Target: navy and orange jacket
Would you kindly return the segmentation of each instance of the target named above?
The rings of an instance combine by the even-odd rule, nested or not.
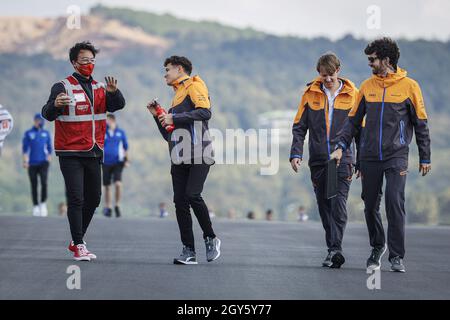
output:
[[[339,146],[345,151],[364,120],[365,126],[360,138],[359,155],[360,160],[373,161],[381,161],[396,157],[403,157],[408,158],[409,145],[415,132],[419,153],[420,163],[431,163],[430,138],[425,107],[420,87],[416,81],[408,77],[405,70],[397,68],[396,72],[389,74],[384,78],[374,75],[362,83],[360,89],[357,100],[349,115],[349,120],[339,135]]]
[[[192,163],[198,160],[204,160],[210,164],[214,163],[213,154],[208,126],[208,121],[211,117],[211,107],[208,89],[204,81],[197,75],[192,77],[186,76],[176,80],[172,85],[175,92],[171,107],[168,112],[172,114],[175,130],[169,134],[161,125],[157,118],[154,118],[163,137],[169,144],[169,151],[171,155],[175,153],[175,159],[176,163]],[[176,146],[185,138],[180,136],[180,132],[176,129],[186,129],[182,131],[189,133],[191,148],[191,154],[183,154],[183,150]],[[211,152],[204,152],[208,148]]]
[[[349,79],[338,78],[343,82],[343,86],[335,100],[333,115],[331,123],[329,121],[329,115],[328,100],[326,95],[322,88],[322,83],[318,77],[315,80],[308,84],[301,99],[292,129],[293,139],[291,148],[290,161],[294,158],[303,158],[303,147],[305,136],[309,129],[309,166],[323,165],[328,161],[337,143],[337,133],[341,130],[356,99],[358,90]],[[345,151],[342,163],[352,164],[354,161],[351,147]]]

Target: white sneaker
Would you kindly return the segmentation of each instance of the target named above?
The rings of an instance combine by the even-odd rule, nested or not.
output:
[[[49,216],[48,215],[48,212],[47,207],[45,202],[39,205],[40,211],[40,216],[45,217]]]
[[[33,211],[32,212],[33,216],[37,217],[41,216],[40,207],[41,206],[37,205],[33,207]]]

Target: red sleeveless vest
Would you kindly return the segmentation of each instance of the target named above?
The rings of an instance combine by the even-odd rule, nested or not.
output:
[[[67,95],[72,98],[72,103],[68,106],[64,106],[62,115],[58,116],[55,122],[55,151],[71,152],[88,151],[92,149],[97,144],[102,150],[104,147],[104,141],[106,129],[106,96],[105,85],[94,80],[92,81],[93,101],[90,101],[88,97],[75,77],[70,76],[61,81],[65,88]]]

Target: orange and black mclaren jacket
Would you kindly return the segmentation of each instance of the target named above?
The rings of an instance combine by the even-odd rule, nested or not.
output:
[[[328,100],[326,95],[322,88],[322,83],[318,77],[313,82],[308,83],[299,105],[292,129],[293,138],[290,156],[290,161],[294,158],[303,158],[303,147],[305,136],[309,129],[309,166],[323,165],[329,160],[331,152],[333,151],[337,143],[337,133],[341,130],[356,99],[358,90],[350,80],[340,78],[344,85],[335,100],[331,123],[329,120],[329,113]],[[342,163],[352,164],[354,161],[352,152],[352,148],[347,148],[342,159]]]
[[[412,139],[414,130],[419,151],[420,163],[431,163],[430,138],[425,107],[420,87],[416,81],[406,76],[408,72],[398,67],[397,71],[384,78],[375,75],[365,81],[361,85],[357,100],[349,115],[348,121],[340,134],[339,147],[346,150],[353,137],[357,134],[365,117],[365,125],[361,135],[359,149],[359,157],[361,161],[381,161],[396,157],[408,158],[409,146]]]
[[[176,164],[183,163],[196,163],[203,160],[210,165],[214,163],[214,156],[211,143],[211,138],[208,130],[208,121],[211,117],[211,108],[210,99],[207,86],[201,78],[197,75],[192,77],[187,76],[177,79],[172,85],[175,92],[171,107],[168,112],[172,114],[175,130],[169,134],[155,118],[155,120],[162,135],[168,142],[172,162]],[[191,147],[190,152],[186,152],[181,146],[184,139],[188,139]]]

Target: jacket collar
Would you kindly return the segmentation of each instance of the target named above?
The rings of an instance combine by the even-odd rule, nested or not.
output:
[[[91,76],[87,79],[81,75],[76,72],[75,71],[72,75],[78,82],[89,83],[91,83],[93,80],[92,76]]]
[[[353,82],[345,78],[339,78],[341,77],[337,78],[342,81],[342,88],[339,94],[346,94],[353,95],[355,92],[356,87],[355,86]],[[321,87],[322,86],[322,82],[320,78],[321,77],[318,77],[312,81],[309,86],[307,90],[310,90],[315,92],[324,93]]]
[[[106,126],[106,130],[108,133],[111,129],[107,124]],[[116,132],[119,128],[118,124],[117,126],[116,124],[116,128],[112,131]]]
[[[188,80],[190,79],[190,77],[186,75],[184,76],[183,76],[172,82],[171,85],[173,86],[174,90],[176,90],[184,83]]]
[[[397,67],[397,69],[395,73],[388,73],[386,77],[381,77],[377,75],[373,75],[372,78],[378,85],[384,88],[389,87],[398,82],[407,76],[407,72],[406,70],[399,67]]]

